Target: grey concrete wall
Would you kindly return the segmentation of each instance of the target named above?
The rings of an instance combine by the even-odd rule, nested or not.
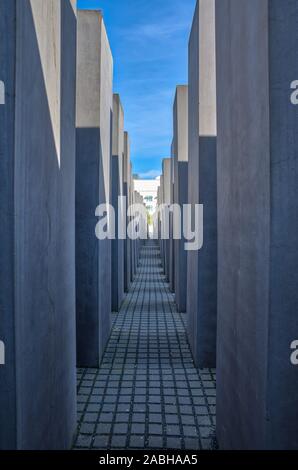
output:
[[[178,86],[176,92],[174,107],[174,144],[173,148],[174,154],[174,203],[180,205],[182,213],[183,204],[188,203],[188,86]],[[174,240],[174,280],[175,296],[177,307],[180,312],[186,312],[187,286],[187,253],[184,248],[185,241],[183,237],[183,232],[182,228],[183,222],[183,216],[181,216],[181,233],[182,235],[180,240]],[[173,228],[176,232],[176,225],[180,222],[173,217]]]
[[[118,94],[114,94],[113,99],[113,135],[112,158],[112,204],[116,213],[116,223],[115,227],[116,231],[116,238],[112,242],[112,310],[117,312],[120,308],[124,297],[124,239],[119,239],[118,212],[122,218],[124,215],[124,208],[119,202],[118,197],[124,195],[123,177],[124,155],[124,113],[120,98]]]
[[[77,91],[77,101],[76,124],[77,128],[76,175],[76,278],[77,300],[77,362],[79,366],[97,367],[100,362],[110,330],[111,280],[111,244],[109,240],[97,240],[95,233],[95,228],[97,221],[95,217],[95,210],[98,205],[110,203],[110,181],[112,106],[112,87],[113,65],[112,57],[101,13],[93,11],[78,11],[78,18]]]
[[[128,132],[124,132],[124,153],[123,176],[123,193],[126,199],[127,203],[127,208],[131,205],[131,176],[130,153],[130,142]],[[124,242],[124,288],[125,292],[128,292],[130,287],[131,281],[131,240],[127,237]],[[126,226],[127,228],[130,219],[126,213]]]
[[[174,266],[175,298],[177,306],[179,312],[186,312],[187,298],[187,253],[185,250],[185,240],[183,236],[183,216],[181,210],[181,239],[177,240],[175,238],[173,242],[174,248]],[[175,186],[175,192],[174,203],[179,204],[182,208],[183,204],[188,204],[188,162],[175,162],[176,167]],[[173,216],[173,228],[176,225],[175,216]]]
[[[216,367],[216,328],[217,306],[217,181],[216,174],[217,170],[216,155],[216,78],[215,55],[215,0],[198,0],[189,43],[189,177],[188,182],[189,188],[188,197],[190,205],[203,204],[204,208],[204,222],[203,229],[204,243],[201,251],[188,251],[188,291],[187,302],[188,334],[195,362],[198,367]]]
[[[0,335],[6,346],[6,364],[0,368],[0,449],[65,449],[70,447],[76,425],[75,323],[75,241],[74,237],[75,181],[75,72],[76,50],[76,16],[74,2],[50,0],[46,2],[34,0],[23,2],[4,0],[0,2],[0,75],[6,86],[6,105],[0,107],[1,134],[0,139],[0,211],[4,229],[1,233],[0,254],[1,267],[0,280],[0,298],[1,312]]]
[[[166,158],[168,159],[163,159],[162,165],[163,171],[163,201],[168,207],[171,203],[171,158]],[[170,253],[170,239],[168,238],[164,240],[164,256],[165,274],[167,282],[169,282],[170,276],[169,269],[170,271],[170,259],[169,261]],[[165,223],[168,224],[167,220]]]
[[[15,25],[16,17],[16,2],[8,0],[0,2],[0,32],[2,40],[0,42],[0,76],[5,85],[5,106],[0,105],[0,182],[1,186],[0,199],[0,211],[3,228],[0,233],[0,266],[0,303],[1,309],[0,338],[5,344],[6,365],[0,367],[0,449],[11,449],[17,447],[16,421],[16,401],[17,397],[16,378],[16,357],[14,328],[16,313],[14,307],[14,298],[15,286],[13,281],[14,275],[14,215],[15,211],[14,194],[14,167],[15,163],[14,152],[15,99],[16,35]]]
[[[160,215],[160,251],[163,273],[165,273],[165,240],[163,239],[164,219],[163,210],[161,210]],[[160,190],[159,195],[160,205],[162,206],[164,203],[164,179],[162,174],[160,177]]]
[[[131,246],[130,253],[130,266],[131,278],[131,282],[133,282],[135,274],[134,265],[135,267],[134,256],[134,243],[132,240],[130,246]],[[133,173],[132,164],[130,164],[130,204],[132,204],[134,200],[134,186]]]
[[[297,54],[298,42],[297,22],[298,18],[297,2],[293,0],[249,0],[216,0],[218,111],[218,300],[217,431],[220,448],[228,449],[298,449],[297,395],[298,381],[297,368],[290,363],[290,343],[297,337],[298,325],[297,307],[298,303],[298,250],[297,246],[298,210],[297,110],[290,102],[290,83],[298,74]]]
[[[174,284],[175,283],[174,278],[175,266],[174,251],[173,228],[173,215],[170,211],[169,218],[169,231],[170,235],[169,242],[169,284],[171,292],[174,292],[175,287]],[[170,197],[170,203],[173,204],[174,200],[174,139],[171,146],[171,174]]]

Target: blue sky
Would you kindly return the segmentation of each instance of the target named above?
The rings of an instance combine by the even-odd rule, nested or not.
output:
[[[143,177],[154,177],[160,174],[162,158],[169,157],[172,138],[172,109],[176,85],[187,83],[187,69],[188,41],[196,0],[78,0],[78,8],[102,9],[114,59],[114,91],[120,94],[125,114],[125,129],[129,132],[131,141],[131,155],[133,163],[133,171]]]

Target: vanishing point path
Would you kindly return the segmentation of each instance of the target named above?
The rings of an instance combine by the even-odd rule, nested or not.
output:
[[[173,296],[163,274],[158,246],[152,241],[147,241],[141,252],[140,264],[135,280],[126,296],[120,312],[113,315],[113,325],[111,334],[100,369],[78,369],[78,430],[74,447],[90,449],[207,449],[214,447],[216,386],[215,377],[215,370],[206,369],[198,371],[194,365],[186,334],[186,316],[177,312]]]

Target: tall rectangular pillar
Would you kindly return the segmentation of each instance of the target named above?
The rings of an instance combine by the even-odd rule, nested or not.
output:
[[[120,228],[119,224],[120,218],[123,222],[125,214],[124,215],[125,208],[123,205],[123,197],[124,193],[123,178],[124,152],[124,113],[119,94],[114,94],[113,101],[113,121],[112,166],[112,204],[114,208],[116,216],[115,233],[116,237],[112,242],[112,311],[119,311],[124,297],[124,239],[120,237]]]
[[[37,450],[70,448],[76,427],[75,316],[75,75],[76,53],[76,9],[74,1],[2,0],[0,4],[0,76],[6,86],[5,105],[0,105],[0,211],[2,226],[0,237],[0,339],[5,345],[5,364],[0,366],[0,449],[32,449]]]
[[[164,273],[165,271],[165,254],[164,249],[165,241],[163,237],[164,215],[162,209],[160,212],[160,250],[161,260],[163,271]],[[160,177],[159,203],[161,207],[163,206],[164,202],[163,195],[164,197],[164,179],[162,174]]]
[[[96,11],[78,11],[77,94],[77,119],[76,182],[76,277],[77,299],[77,362],[79,366],[98,367],[110,332],[111,278],[111,240],[97,240],[95,232],[96,222],[95,211],[98,204],[110,204],[110,175],[112,112],[112,90],[113,62],[102,14]]]
[[[163,159],[162,163],[163,177],[163,202],[166,206],[170,206],[171,202],[171,158],[166,158],[168,159]],[[169,275],[170,263],[169,259],[170,255],[170,240],[168,236],[164,241],[164,259],[165,273],[166,279],[169,283]],[[168,220],[164,222],[167,224],[166,229],[169,223]]]
[[[169,217],[169,231],[170,235],[169,240],[169,283],[170,289],[174,294],[175,288],[175,279],[174,275],[175,271],[175,262],[174,251],[173,228],[173,214],[170,210]],[[171,145],[171,173],[170,196],[170,200],[171,206],[174,202],[174,165],[175,161],[174,156],[174,138]]]
[[[177,87],[174,105],[174,203],[180,206],[182,214],[184,204],[188,203],[188,86],[183,85]],[[187,286],[187,253],[184,246],[185,242],[183,235],[183,216],[181,216],[181,239],[174,239],[174,247],[175,267],[174,274],[175,296],[177,307],[180,312],[186,312]],[[176,224],[180,223],[174,216],[173,225],[174,234],[177,229]]]
[[[130,153],[130,144],[128,132],[124,132],[124,152],[123,175],[123,194],[126,200],[127,209],[131,203],[131,176]],[[131,282],[131,242],[130,238],[126,236],[126,238],[124,241],[124,288],[125,292],[128,292]],[[126,210],[125,218],[125,222],[126,234],[127,232],[127,227],[129,222],[129,218]]]
[[[131,246],[130,253],[130,268],[131,277],[130,279],[132,283],[134,280],[135,273],[134,266],[135,265],[134,260],[134,241],[132,240],[130,240],[130,248]],[[130,200],[129,198],[130,204],[133,204],[134,202],[134,186],[133,171],[132,164],[130,164]]]
[[[188,325],[188,334],[193,355],[196,365],[201,368],[216,366],[216,334],[217,312],[217,200],[216,125],[216,74],[215,51],[215,0],[198,0],[189,43],[189,174],[189,202],[193,207],[197,204],[203,204],[204,210],[203,233],[203,247],[198,251],[188,251],[188,294],[187,303]]]
[[[298,17],[297,0],[216,0],[218,131],[218,337],[217,434],[221,449],[298,449],[297,393],[298,385],[298,369],[291,362],[291,343],[298,337],[298,246],[297,242],[298,222],[298,133],[298,118],[297,107],[291,103],[291,84],[298,76],[297,52],[298,48]]]

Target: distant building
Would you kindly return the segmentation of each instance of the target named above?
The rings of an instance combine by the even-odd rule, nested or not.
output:
[[[144,199],[144,203],[149,214],[152,216],[155,212],[157,204],[157,189],[160,183],[160,178],[158,177],[155,179],[148,180],[140,179],[134,179],[134,186],[135,190],[139,192]]]

